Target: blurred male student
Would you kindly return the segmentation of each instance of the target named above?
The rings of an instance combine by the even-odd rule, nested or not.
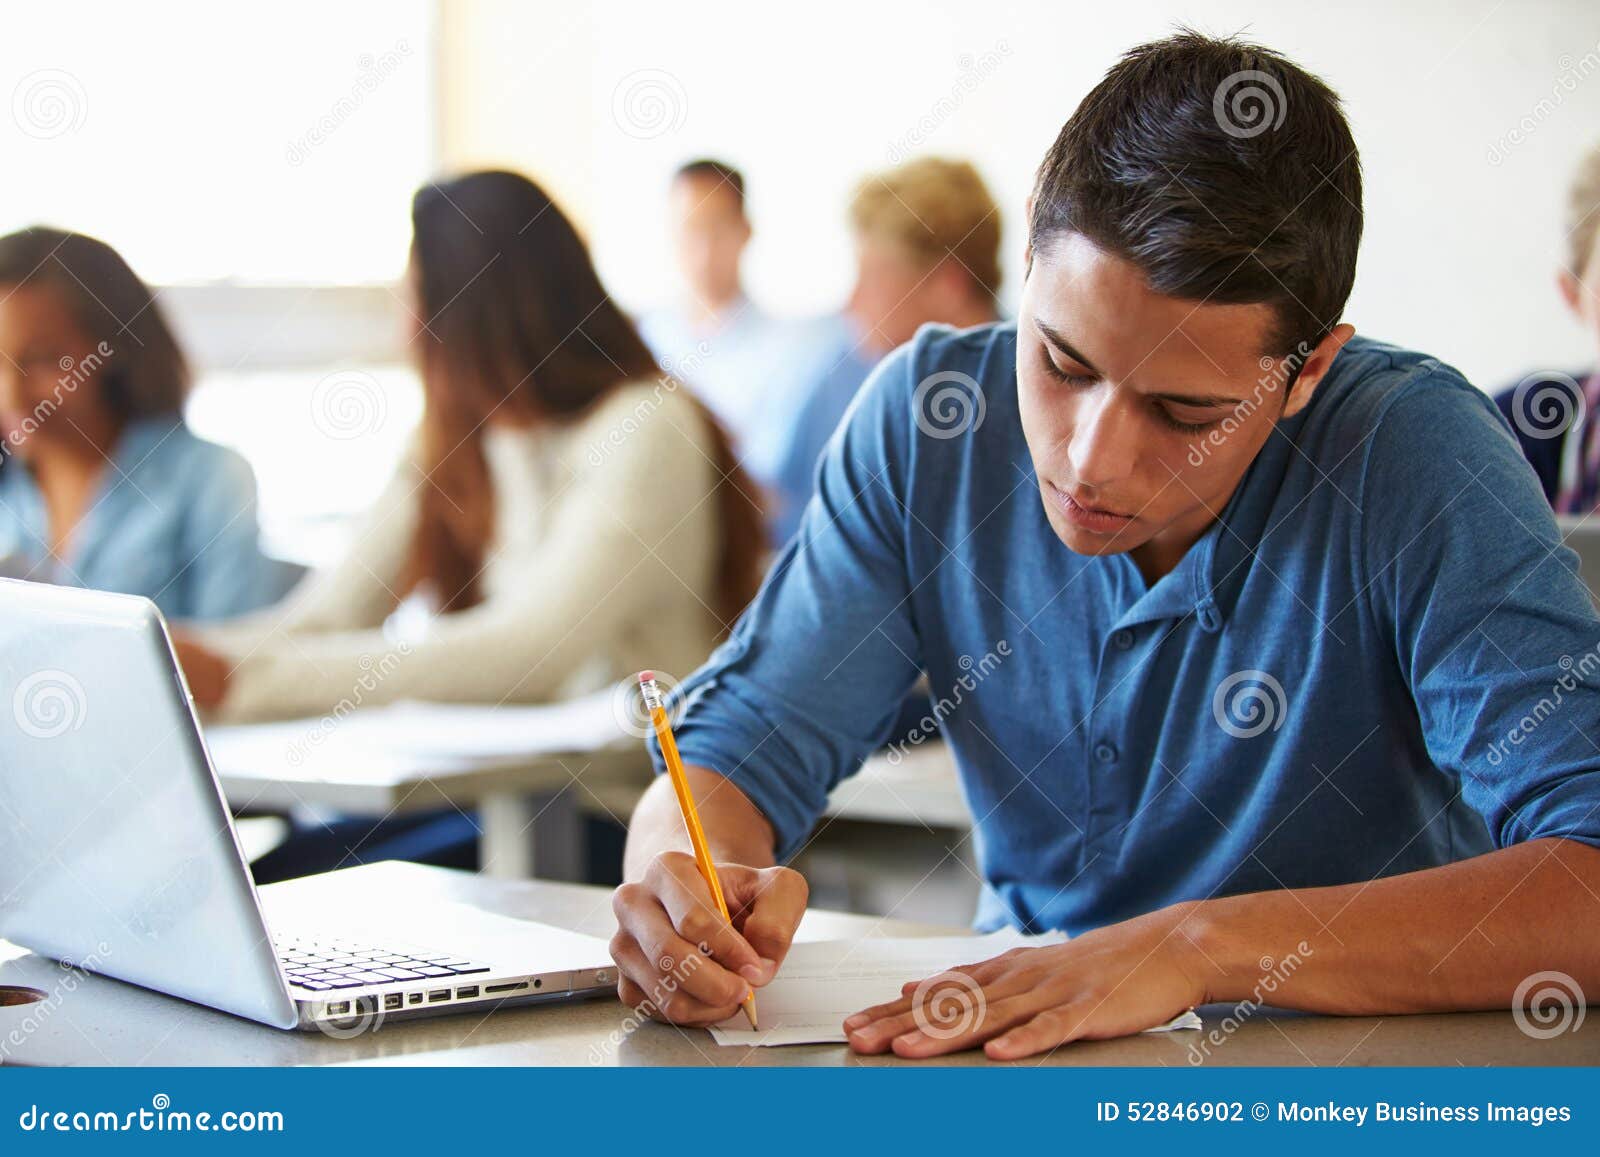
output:
[[[920,326],[932,322],[963,328],[996,320],[999,285],[1001,221],[996,205],[977,170],[968,162],[931,157],[917,159],[861,180],[848,208],[856,256],[856,280],[844,312],[821,327],[793,392],[796,416],[788,424],[774,482],[773,539],[780,546],[792,536],[813,490],[817,462],[824,446],[874,365],[892,349],[910,340]]]
[[[673,246],[682,283],[682,298],[673,305],[643,316],[639,332],[657,359],[669,373],[689,384],[732,437],[743,465],[759,482],[769,483],[774,469],[772,446],[781,445],[766,427],[774,413],[775,394],[781,392],[789,356],[779,352],[790,328],[766,314],[749,296],[742,285],[741,263],[753,231],[746,209],[744,174],[723,161],[707,158],[687,162],[676,171],[668,193]]]
[[[669,784],[653,784],[633,818],[613,949],[625,1002],[652,1000],[675,1022],[717,1022],[779,968],[806,903],[805,881],[778,863],[806,844],[833,787],[885,738],[901,698],[924,669],[936,694],[961,685],[960,705],[942,721],[972,807],[984,887],[980,925],[1071,931],[1070,943],[1022,950],[969,967],[980,1015],[958,1035],[924,1033],[914,994],[844,1021],[853,1049],[918,1057],[979,1045],[1005,1060],[1154,1026],[1201,1002],[1248,1000],[1265,960],[1296,951],[1304,964],[1275,990],[1274,1004],[1328,1013],[1373,1015],[1510,1006],[1534,972],[1562,971],[1588,992],[1600,991],[1600,623],[1534,478],[1491,400],[1438,360],[1360,336],[1343,320],[1363,224],[1358,152],[1334,92],[1287,58],[1250,44],[1185,33],[1129,51],[1070,117],[1038,170],[1029,216],[1029,265],[1017,321],[959,332],[931,326],[879,365],[823,458],[819,491],[757,600],[707,666],[686,682],[677,737],[738,930],[721,927],[693,865]],[[673,987],[659,969],[705,943],[711,958]],[[1529,710],[1560,686],[1560,717],[1529,725]]]
[[[1537,369],[1497,395],[1496,401],[1509,420],[1553,507],[1561,514],[1587,514],[1600,502],[1600,370],[1594,364],[1585,369]],[[1595,350],[1600,351],[1600,147],[1598,143],[1581,162],[1570,188],[1565,222],[1566,262],[1556,275],[1558,289],[1569,311],[1588,334]]]

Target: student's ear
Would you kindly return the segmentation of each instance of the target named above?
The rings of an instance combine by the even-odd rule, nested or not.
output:
[[[934,291],[934,296],[938,301],[953,304],[962,301],[971,291],[971,287],[974,283],[971,276],[958,260],[951,257],[940,261],[930,277],[930,286]]]
[[[1306,357],[1292,388],[1281,416],[1285,418],[1293,416],[1308,404],[1317,386],[1332,366],[1338,353],[1356,332],[1353,326],[1341,323],[1319,342]]]
[[[1583,288],[1578,278],[1569,269],[1563,268],[1557,274],[1557,285],[1559,293],[1571,312],[1581,320],[1583,318],[1582,301]]]

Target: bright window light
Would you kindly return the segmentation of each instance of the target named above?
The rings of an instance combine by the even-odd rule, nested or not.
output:
[[[0,201],[0,231],[40,222],[94,234],[117,247],[146,280],[162,284],[216,281],[351,285],[393,281],[402,271],[409,234],[408,195],[432,171],[432,5],[424,0],[284,0],[268,9],[246,9],[195,0],[170,0],[159,5],[96,3],[37,5],[8,19],[9,33],[0,39],[0,82],[10,107],[0,120],[7,161],[7,193]]]

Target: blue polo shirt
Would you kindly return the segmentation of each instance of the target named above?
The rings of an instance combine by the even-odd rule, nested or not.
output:
[[[254,474],[241,456],[194,435],[175,414],[134,420],[122,432],[63,558],[52,555],[45,501],[25,461],[7,453],[0,457],[0,573],[16,578],[141,595],[153,599],[168,618],[204,620],[230,617],[263,607],[284,593],[290,569],[263,554],[259,546]]]
[[[1128,556],[1086,557],[1067,550],[1048,525],[1018,416],[1014,324],[958,332],[929,327],[878,367],[826,451],[802,526],[730,638],[683,687],[678,741],[685,760],[728,775],[772,822],[784,858],[802,848],[835,785],[893,736],[897,707],[924,670],[972,810],[985,889],[978,923],[1079,932],[1180,901],[1248,891],[1341,884],[1427,868],[1535,838],[1561,836],[1600,846],[1600,623],[1534,476],[1491,401],[1441,362],[1358,337],[1346,346],[1305,410],[1278,425],[1217,521],[1166,576],[1149,586]],[[969,376],[983,395],[982,421],[959,437],[916,415],[919,382],[952,372]]]

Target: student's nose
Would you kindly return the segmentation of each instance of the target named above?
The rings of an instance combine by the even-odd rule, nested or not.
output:
[[[1132,415],[1125,406],[1119,404],[1113,390],[1103,386],[1080,401],[1068,447],[1068,458],[1076,481],[1084,486],[1098,487],[1115,485],[1131,475],[1136,457],[1137,435]]]

